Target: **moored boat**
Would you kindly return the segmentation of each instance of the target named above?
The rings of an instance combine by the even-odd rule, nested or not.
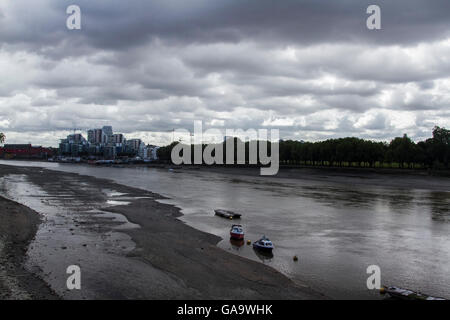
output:
[[[386,293],[393,298],[405,300],[446,300],[443,298],[436,297],[430,296],[419,292],[411,291],[413,290],[404,289],[397,287],[389,286],[391,287],[382,287],[380,290],[381,295]]]
[[[226,218],[231,219],[239,219],[241,216],[241,214],[232,211],[221,209],[218,209],[214,210],[216,215]]]
[[[237,224],[233,224],[230,230],[230,237],[233,239],[240,240],[244,239],[244,233],[242,225]]]
[[[265,236],[262,237],[262,238],[258,240],[253,243],[253,248],[262,252],[272,252],[272,251],[274,247],[272,242]]]

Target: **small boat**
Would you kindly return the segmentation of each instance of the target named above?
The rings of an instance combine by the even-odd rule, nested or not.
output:
[[[215,212],[216,215],[226,218],[231,219],[238,219],[242,216],[240,215],[242,214],[236,213],[232,211],[221,209],[216,209]]]
[[[386,293],[393,298],[405,300],[445,300],[444,298],[434,297],[418,292],[416,292],[406,289],[391,286],[389,287],[382,287],[380,290],[381,295]]]
[[[262,252],[272,252],[273,248],[274,248],[273,244],[267,237],[263,236],[260,240],[254,242],[253,244],[253,248]]]
[[[244,233],[242,225],[237,224],[233,224],[230,230],[230,238],[239,240],[244,239]]]

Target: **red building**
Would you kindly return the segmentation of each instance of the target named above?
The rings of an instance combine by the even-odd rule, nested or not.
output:
[[[0,157],[3,158],[41,158],[39,159],[51,157],[53,154],[53,150],[49,148],[45,148],[40,146],[33,146],[30,144],[5,144],[4,147],[0,147]]]

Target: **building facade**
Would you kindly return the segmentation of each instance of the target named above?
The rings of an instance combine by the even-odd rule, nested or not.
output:
[[[0,157],[5,158],[34,158],[45,159],[53,156],[53,149],[47,148],[40,146],[33,146],[30,144],[5,144],[4,147],[0,147]]]

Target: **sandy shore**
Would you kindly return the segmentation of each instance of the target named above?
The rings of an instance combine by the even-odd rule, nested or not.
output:
[[[102,299],[172,299],[322,299],[324,296],[301,284],[295,283],[277,271],[265,265],[229,253],[215,246],[221,240],[216,236],[193,229],[176,218],[182,215],[178,208],[157,201],[161,196],[145,191],[124,186],[105,180],[36,168],[0,166],[0,178],[13,174],[25,176],[26,180],[45,191],[48,197],[55,198],[65,209],[65,215],[77,214],[86,217],[82,227],[78,218],[61,220],[59,229],[70,230],[71,234],[91,232],[104,233],[109,230],[113,230],[114,223],[92,218],[88,212],[83,212],[75,202],[86,204],[90,207],[123,215],[132,223],[141,226],[137,228],[127,228],[119,232],[129,235],[136,246],[131,252],[114,253],[115,259],[97,259],[94,267],[99,268],[97,277],[94,269],[89,293],[82,297]],[[27,256],[26,250],[36,233],[40,221],[38,213],[12,201],[0,198],[0,228],[1,238],[0,259],[4,268],[0,270],[0,298],[54,298],[55,294],[48,287],[54,287],[61,298],[80,298],[80,296],[67,295],[52,282],[52,278],[41,280],[42,276],[25,271],[24,262]],[[136,197],[124,205],[106,206],[105,187],[120,193],[132,195]],[[85,244],[71,251],[83,257],[89,256],[90,244]],[[44,251],[40,253],[42,261],[47,261]],[[52,225],[47,222],[47,232],[52,232]],[[59,251],[49,252],[48,255],[58,255]],[[115,262],[125,266],[113,268]],[[62,240],[55,235],[55,242]],[[105,222],[99,228],[99,221]],[[24,287],[22,291],[15,289]],[[95,243],[96,248],[101,244]]]

